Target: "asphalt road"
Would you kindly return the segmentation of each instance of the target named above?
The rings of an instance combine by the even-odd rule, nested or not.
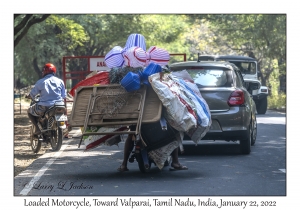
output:
[[[251,155],[243,155],[239,153],[238,143],[202,141],[197,147],[191,142],[184,142],[185,153],[179,156],[181,163],[188,166],[189,170],[181,171],[169,171],[169,166],[160,170],[154,166],[149,173],[144,174],[139,171],[137,163],[128,163],[129,171],[121,173],[116,171],[122,161],[124,145],[123,141],[118,146],[102,146],[88,152],[83,152],[83,147],[77,148],[79,138],[65,139],[62,148],[59,152],[48,152],[37,160],[25,171],[14,178],[14,196],[136,196],[283,196],[287,196],[286,179],[286,117],[284,113],[269,111],[264,115],[257,115],[258,125],[258,132],[256,144],[252,148]]]

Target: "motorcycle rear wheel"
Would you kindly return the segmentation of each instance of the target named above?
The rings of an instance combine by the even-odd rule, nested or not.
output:
[[[134,154],[136,155],[136,159],[138,163],[139,170],[143,173],[146,173],[150,171],[151,167],[151,162],[149,162],[148,167],[145,166],[143,160],[142,155],[143,154],[139,153]]]
[[[33,125],[32,127],[31,125],[30,134],[30,142],[31,148],[34,153],[38,153],[40,151],[41,145],[42,142],[38,140],[38,138],[37,137],[33,135],[34,129]]]
[[[164,167],[169,166],[170,166],[170,165],[172,161],[172,156],[170,155],[167,159],[164,164]]]
[[[61,128],[57,127],[55,129],[51,131],[51,135],[50,140],[51,147],[53,151],[59,151],[62,145],[62,138],[63,132]]]

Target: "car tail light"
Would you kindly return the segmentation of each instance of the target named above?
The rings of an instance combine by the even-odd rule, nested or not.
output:
[[[235,90],[237,91],[232,92],[228,100],[228,105],[231,106],[241,105],[244,104],[244,92],[240,90]]]

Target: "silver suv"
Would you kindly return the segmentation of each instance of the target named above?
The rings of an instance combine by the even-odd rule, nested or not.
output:
[[[258,115],[259,114],[265,114],[267,110],[267,108],[268,102],[267,104],[268,88],[265,86],[261,86],[261,82],[258,79],[258,75],[261,73],[258,71],[258,67],[256,59],[249,57],[245,56],[225,55],[202,55],[198,56],[198,61],[226,61],[232,63],[233,63],[240,69],[244,79],[246,83],[257,83],[260,87],[256,90],[252,90],[251,95],[252,95],[256,105]]]

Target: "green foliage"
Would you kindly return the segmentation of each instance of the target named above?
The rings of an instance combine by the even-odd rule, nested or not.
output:
[[[50,16],[50,14],[41,14],[43,15],[35,14],[14,14],[14,46],[15,48],[28,32],[29,29],[34,25],[42,22]]]
[[[260,14],[220,14],[206,15],[202,14],[188,15],[181,15],[165,14],[161,15],[143,14],[90,14],[84,15],[80,14],[64,15],[55,14],[49,17],[43,22],[33,25],[25,36],[15,48],[14,57],[14,67],[15,79],[20,79],[23,84],[33,84],[39,77],[38,72],[46,62],[53,62],[58,67],[58,76],[62,77],[62,57],[80,55],[103,56],[115,46],[124,47],[128,36],[133,33],[140,33],[145,36],[147,47],[155,46],[166,49],[170,53],[187,53],[187,60],[195,60],[198,54],[235,54],[246,55],[257,58],[260,64],[263,75],[263,83],[273,87],[273,83],[268,80],[273,71],[279,71],[271,77],[276,77],[285,74],[286,70],[286,15]],[[22,19],[22,15],[15,19],[15,27]],[[170,63],[177,61],[182,58],[172,57]],[[79,66],[75,62],[73,66]]]
[[[269,57],[275,59],[281,57],[285,57],[286,41],[286,15],[260,14],[255,14],[251,15],[247,14],[237,15],[231,15],[209,15],[207,19],[212,23],[212,29],[217,32],[221,35],[225,36],[227,40],[230,44],[231,48],[235,48],[243,53],[247,53],[252,52],[257,56]]]
[[[199,52],[201,55],[206,54],[233,54],[234,51],[228,47],[227,42],[224,38],[223,36],[220,36],[210,28],[210,23],[206,21],[201,20],[199,21],[195,20],[194,24],[190,26],[190,29],[186,31],[185,35],[186,45],[189,46],[189,50],[190,52],[188,60],[196,60]]]
[[[271,75],[270,76],[269,85],[270,83],[271,91],[272,95],[276,95],[278,94],[279,84],[280,86],[278,78],[279,76],[279,74],[278,61],[277,60],[273,60],[267,63],[268,66],[265,68],[270,68],[274,69]]]
[[[156,46],[162,48],[166,50],[171,54],[187,54],[187,57],[189,57],[190,53],[188,44],[186,46],[185,32],[189,30],[190,24],[185,20],[187,20],[185,15],[141,15],[141,23],[142,29],[141,33],[145,36],[147,47],[147,49],[152,46]],[[174,56],[170,58],[170,63],[181,61],[183,61],[183,56]]]
[[[39,77],[39,73],[33,73],[34,71],[38,72],[46,62],[51,62],[55,64],[58,70],[57,76],[61,77],[62,61],[62,56],[104,55],[115,46],[119,46],[124,47],[129,35],[133,33],[140,33],[145,36],[148,49],[152,44],[165,49],[172,53],[188,53],[188,47],[184,45],[185,41],[181,35],[187,28],[184,15],[177,16],[175,15],[157,15],[105,14],[90,14],[86,15],[51,15],[45,22],[32,26],[24,38],[15,49],[14,58],[15,79],[19,78],[23,84],[33,84]],[[72,63],[75,67],[79,65],[78,63]]]
[[[155,45],[167,47],[169,45],[177,41],[181,34],[188,29],[188,26],[185,21],[185,16],[183,15],[142,15],[141,18],[142,33],[145,37],[147,42],[147,47],[155,46]]]
[[[23,84],[28,85],[34,84],[40,75],[34,72],[40,71],[45,63],[50,62],[54,64],[58,68],[57,76],[61,77],[61,72],[62,66],[61,61],[63,56],[72,53],[72,52],[76,46],[83,46],[87,38],[82,26],[76,23],[72,20],[69,20],[63,17],[51,15],[47,20],[39,24],[33,25],[28,31],[28,32],[15,48],[14,57],[14,72],[15,78],[20,80]]]
[[[273,95],[268,97],[268,109],[286,109],[286,94],[282,92],[280,92],[276,95]]]
[[[76,23],[74,20],[70,20],[66,18],[58,16],[52,16],[46,20],[46,24],[51,27],[52,27],[52,31],[56,34],[56,36],[61,44],[62,44],[61,48],[65,48],[69,51],[73,50],[78,46],[84,46],[84,44],[87,40],[87,34],[85,33],[85,29],[81,25]]]
[[[267,68],[271,68],[274,69],[270,76],[269,83],[271,88],[270,95],[268,98],[268,108],[273,109],[278,109],[285,108],[286,106],[286,94],[283,93],[279,91],[279,85],[280,87],[279,78],[279,72],[278,61],[276,60],[272,60],[268,65],[270,66]]]
[[[102,14],[100,15],[68,15],[68,18],[72,19],[83,27],[87,34],[87,38],[88,40],[83,47],[79,47],[74,51],[74,55],[97,55],[102,56],[104,55],[115,46],[119,46],[124,47],[128,36],[132,33],[141,33],[140,15],[132,15],[128,14],[124,15],[119,14],[109,15]]]
[[[206,45],[206,49],[211,46],[215,47],[220,51],[209,51],[209,53],[216,54],[233,54],[250,56],[257,59],[262,73],[261,81],[263,85],[269,85],[269,78],[271,74],[275,69],[270,67],[269,63],[276,59],[278,62],[280,75],[284,75],[286,71],[286,14],[220,14],[214,15],[189,15],[189,21],[195,23],[203,23],[207,22],[214,44],[209,43]]]

